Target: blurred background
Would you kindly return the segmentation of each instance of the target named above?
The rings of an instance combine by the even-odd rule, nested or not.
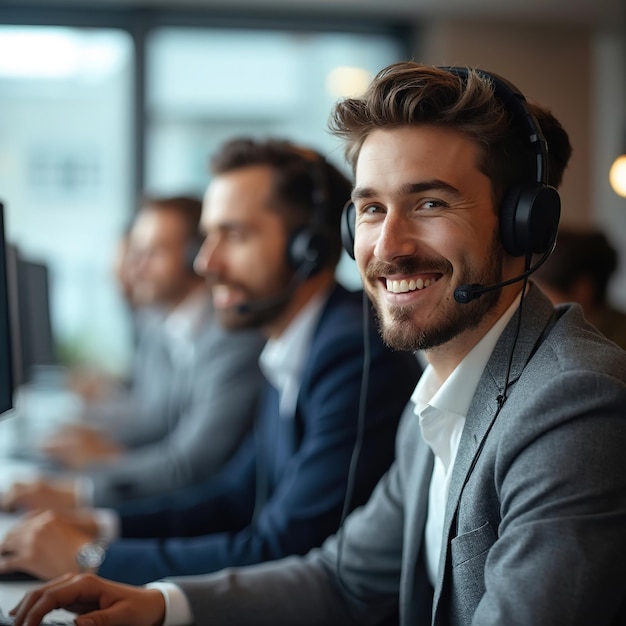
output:
[[[608,172],[615,157],[626,150],[626,2],[620,0],[198,0],[76,0],[67,2],[6,0],[0,6],[0,202],[4,203],[7,236],[25,258],[48,269],[50,324],[57,352],[65,365],[92,364],[118,375],[128,369],[132,348],[130,318],[112,275],[115,249],[142,193],[201,195],[208,182],[208,157],[222,140],[238,134],[276,135],[304,142],[326,153],[338,165],[345,168],[340,144],[325,131],[330,110],[336,99],[359,93],[379,69],[395,61],[409,59],[442,65],[471,65],[505,75],[529,97],[549,106],[570,133],[575,152],[561,190],[564,224],[601,227],[619,252],[626,250],[626,199],[611,189]],[[609,289],[614,304],[626,309],[626,259],[623,253],[620,267]],[[351,263],[345,260],[340,269],[346,282],[358,281]]]

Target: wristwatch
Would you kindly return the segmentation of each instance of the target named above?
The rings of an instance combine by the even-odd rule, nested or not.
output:
[[[88,573],[96,573],[103,562],[106,554],[106,543],[102,541],[99,540],[83,544],[78,550],[76,554],[76,560],[81,572]]]

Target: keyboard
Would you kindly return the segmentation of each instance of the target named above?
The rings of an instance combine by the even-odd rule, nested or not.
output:
[[[40,579],[28,573],[20,571],[11,571],[7,572],[0,572],[0,582],[14,582],[39,581]]]
[[[41,622],[41,626],[73,626],[74,622],[73,617],[55,618],[47,617]],[[13,626],[14,622],[14,617],[10,615],[5,615],[0,609],[0,626]]]

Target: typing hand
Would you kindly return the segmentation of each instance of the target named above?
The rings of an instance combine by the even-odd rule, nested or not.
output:
[[[66,480],[58,479],[54,482],[41,479],[37,479],[30,482],[15,482],[2,497],[2,509],[7,511],[74,508],[78,504],[73,480]]]
[[[41,447],[42,452],[65,467],[76,470],[85,468],[91,464],[106,461],[110,461],[121,456],[125,452],[118,444],[112,441],[96,430],[84,425],[74,424],[65,427],[46,441]]]
[[[84,574],[75,576],[66,575],[28,593],[11,612],[15,619],[15,626],[36,626],[41,623],[46,614],[54,609],[61,608],[79,614],[76,620],[76,626],[120,626],[124,625],[143,626],[160,626],[165,618],[165,600],[160,591],[111,582],[90,574]]]
[[[49,510],[29,515],[7,532],[0,546],[0,572],[25,572],[43,580],[51,579],[69,573],[79,573],[79,567],[76,561],[76,553],[82,545],[94,539],[94,533],[85,532],[83,528],[76,527],[63,518],[61,514]]]

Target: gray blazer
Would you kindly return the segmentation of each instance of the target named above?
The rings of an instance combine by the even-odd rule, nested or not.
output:
[[[196,578],[176,579],[189,599],[197,623],[244,625],[286,624],[293,625],[402,624],[530,626],[626,624],[626,353],[587,324],[578,305],[559,306],[557,318],[552,319],[553,306],[534,285],[526,298],[507,400],[497,415],[515,328],[516,315],[501,337],[482,376],[468,414],[452,476],[447,508],[439,578],[432,594],[421,553],[433,456],[421,437],[418,419],[407,409],[397,436],[397,460],[381,481],[367,505],[345,521],[339,565],[337,536],[303,559],[294,557],[273,563]]]
[[[230,457],[251,427],[259,393],[264,380],[258,366],[258,357],[265,341],[257,331],[225,331],[212,313],[208,292],[202,317],[194,338],[193,359],[177,362],[164,344],[163,332],[155,328],[149,328],[139,342],[135,359],[135,377],[133,387],[127,398],[108,407],[108,411],[114,413],[114,431],[111,435],[127,446],[128,452],[119,460],[90,468],[86,473],[93,486],[93,505],[98,506],[115,506],[126,500],[156,495],[192,484],[213,475]]]

